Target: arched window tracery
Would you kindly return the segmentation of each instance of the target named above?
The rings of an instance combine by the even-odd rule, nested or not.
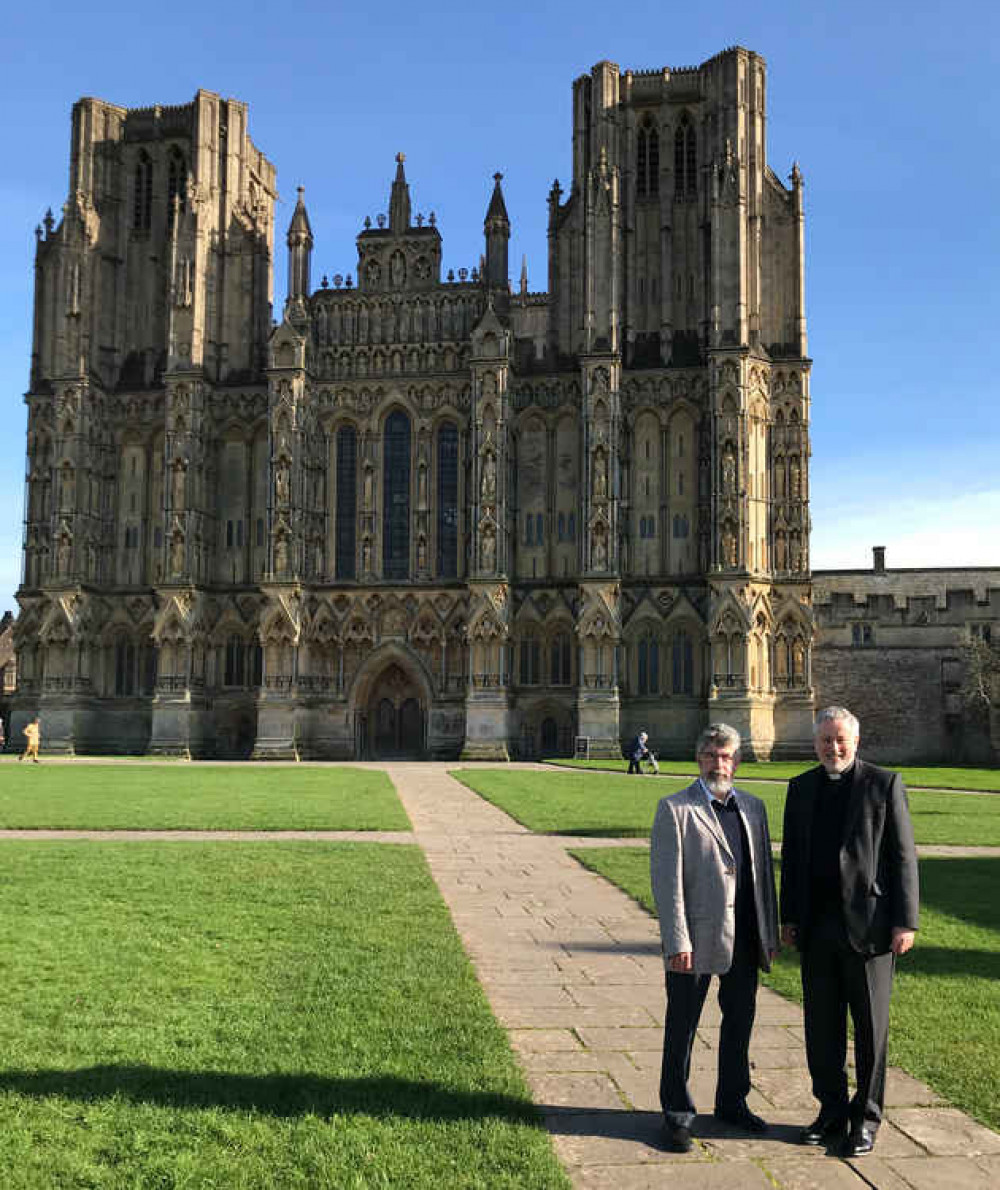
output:
[[[336,478],[335,563],[335,575],[338,580],[353,580],[356,576],[357,477],[357,451],[356,430],[352,425],[341,426],[337,433]]]
[[[386,420],[384,429],[383,470],[383,575],[389,579],[406,579],[409,568],[410,522],[410,452],[411,430],[409,417],[400,410],[394,410]]]

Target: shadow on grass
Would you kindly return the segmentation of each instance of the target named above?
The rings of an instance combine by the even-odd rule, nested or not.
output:
[[[137,1103],[173,1108],[220,1108],[285,1118],[311,1114],[323,1117],[352,1114],[442,1121],[491,1118],[519,1124],[540,1125],[539,1113],[529,1101],[498,1093],[457,1090],[438,1084],[390,1076],[350,1079],[327,1078],[305,1074],[246,1075],[233,1073],[181,1071],[144,1066],[104,1065],[71,1070],[0,1071],[0,1092],[11,1092],[34,1098],[62,1097],[80,1102],[94,1102],[118,1098]]]
[[[954,918],[1000,933],[1000,901],[996,891],[1000,886],[1000,857],[955,857],[951,858],[925,858],[920,861],[920,893],[922,903]]]
[[[945,976],[973,977],[991,980],[1000,980],[1000,952],[971,949],[921,946],[918,935],[917,943],[912,951],[900,960],[896,970],[897,974],[907,974],[936,977]]]

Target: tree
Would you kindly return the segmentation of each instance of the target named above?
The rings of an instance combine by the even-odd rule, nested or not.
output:
[[[988,712],[990,741],[995,756],[1000,757],[1000,644],[991,641],[990,633],[986,632],[972,636],[965,650],[966,670],[965,697],[971,703],[986,707]]]

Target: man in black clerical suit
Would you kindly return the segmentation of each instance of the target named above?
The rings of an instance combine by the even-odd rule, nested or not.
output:
[[[818,713],[813,738],[820,765],[790,781],[784,817],[780,903],[783,942],[799,947],[801,962],[807,1059],[820,1115],[800,1136],[805,1145],[833,1144],[844,1138],[844,1155],[855,1157],[871,1152],[883,1110],[889,1004],[896,958],[911,949],[918,926],[918,876],[916,850],[905,788],[899,776],[858,759],[859,723],[845,707],[830,707]],[[846,1064],[848,1010],[854,1026],[857,1090],[849,1101]]]

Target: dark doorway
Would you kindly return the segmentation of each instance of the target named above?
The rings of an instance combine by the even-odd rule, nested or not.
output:
[[[552,757],[558,754],[558,727],[554,718],[546,717],[541,724],[541,758]]]
[[[415,684],[399,665],[392,664],[381,675],[372,689],[368,721],[371,726],[369,736],[371,758],[380,760],[423,759],[425,755],[425,713]]]

